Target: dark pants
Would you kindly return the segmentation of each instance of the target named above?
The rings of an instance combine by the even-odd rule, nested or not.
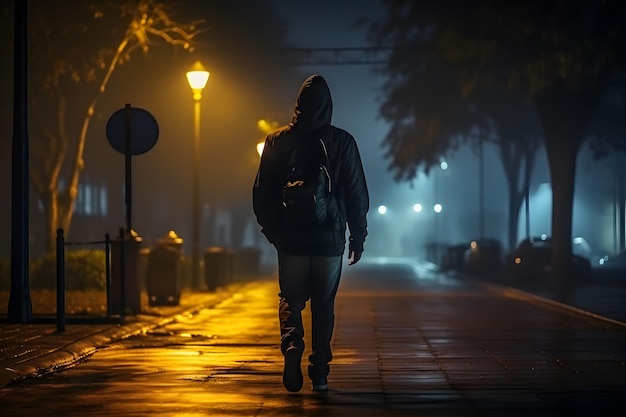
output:
[[[309,357],[309,375],[313,378],[327,375],[329,369],[328,364],[332,359],[332,354],[330,346],[334,325],[334,302],[340,279],[342,264],[342,256],[306,256],[279,254],[279,284],[280,288],[279,315],[281,338],[281,350],[284,354],[287,348],[292,345],[303,351],[304,347],[304,332],[301,313],[307,301],[310,300],[312,327],[311,331],[312,353]]]

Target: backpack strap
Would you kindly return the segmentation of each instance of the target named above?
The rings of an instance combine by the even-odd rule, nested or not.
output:
[[[324,163],[322,167],[327,177],[328,191],[330,193],[332,193],[332,178],[330,174],[330,166],[327,149],[325,144],[322,138],[318,138],[317,140],[319,141],[324,157]]]

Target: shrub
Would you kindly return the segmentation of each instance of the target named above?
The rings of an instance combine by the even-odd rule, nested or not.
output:
[[[105,260],[105,254],[104,250],[73,250],[65,252],[65,268],[66,290],[102,290],[106,288]],[[49,253],[31,262],[30,269],[30,286],[34,289],[56,289],[56,253]]]

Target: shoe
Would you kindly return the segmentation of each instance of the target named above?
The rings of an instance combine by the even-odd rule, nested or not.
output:
[[[327,392],[328,390],[328,383],[326,377],[321,377],[323,378],[317,378],[313,380],[312,389],[313,391],[318,392]]]
[[[284,361],[283,384],[288,391],[293,392],[297,392],[301,390],[303,383],[303,375],[301,369],[301,360],[302,352],[294,346],[288,348],[285,354]]]

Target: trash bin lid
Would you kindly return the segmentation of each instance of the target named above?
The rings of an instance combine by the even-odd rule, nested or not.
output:
[[[167,235],[159,239],[158,242],[159,244],[168,245],[182,245],[183,241],[183,240],[174,230],[170,230]]]
[[[142,242],[143,238],[138,234],[138,232],[133,229],[129,229],[127,236],[124,238],[127,240],[137,242]],[[121,241],[122,236],[118,234],[117,239]],[[124,232],[121,229],[120,232]]]

